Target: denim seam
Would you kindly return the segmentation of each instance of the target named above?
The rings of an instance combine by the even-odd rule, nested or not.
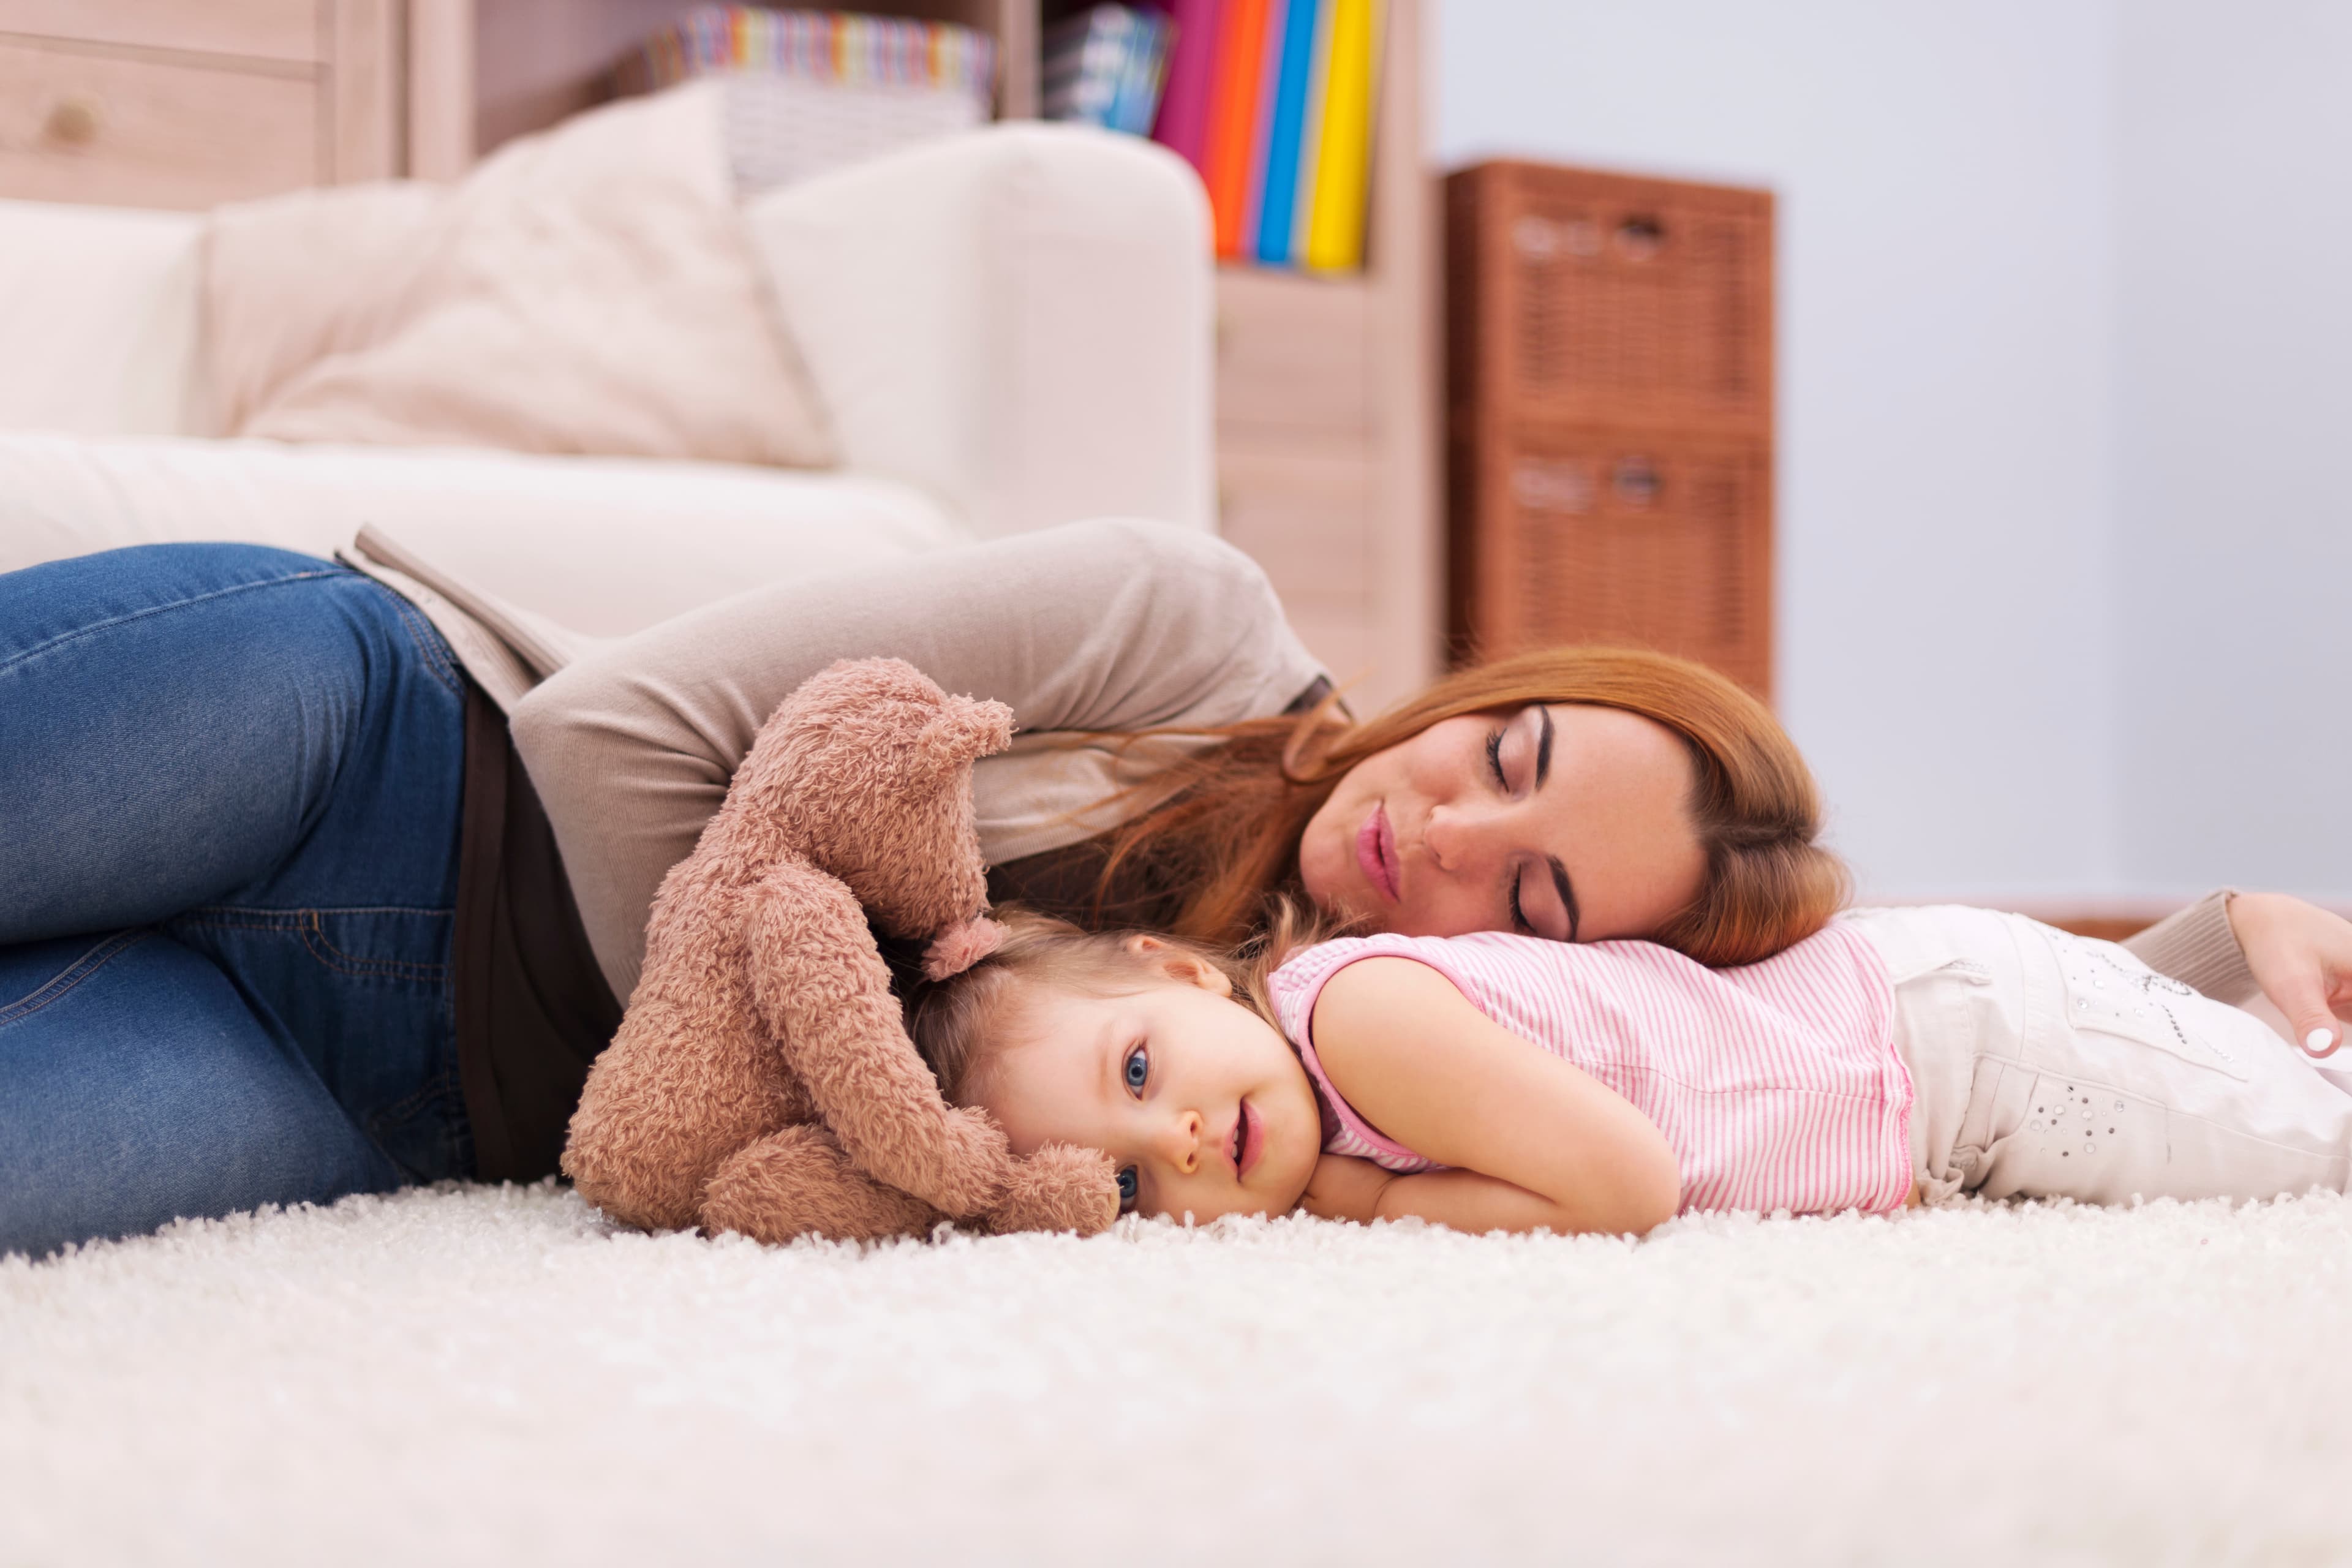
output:
[[[104,631],[158,615],[174,612],[234,594],[347,574],[346,568],[331,568],[320,571],[303,571],[257,582],[238,584],[156,605],[84,626],[22,650],[0,663],[0,676],[41,654]]]
[[[63,971],[24,997],[0,1009],[0,1026],[7,1026],[53,1005],[99,972],[119,953],[146,938],[149,932],[143,929],[117,933],[99,942]]]
[[[188,911],[174,922],[218,930],[247,930],[299,932],[309,953],[326,969],[355,977],[398,978],[436,983],[449,975],[450,964],[364,958],[346,952],[323,937],[322,913],[394,912],[421,914],[438,919],[452,919],[454,911],[436,910],[306,910],[280,913],[215,907]]]
[[[445,1068],[410,1095],[370,1112],[366,1121],[366,1130],[373,1140],[381,1130],[403,1122],[433,1105],[450,1101],[454,1096],[462,1107],[462,1087],[454,1068]]]
[[[415,647],[440,681],[455,695],[462,697],[465,692],[452,650],[422,611],[407,598],[372,578],[365,579],[392,600]]]

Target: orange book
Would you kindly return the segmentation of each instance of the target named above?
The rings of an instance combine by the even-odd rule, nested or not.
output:
[[[1224,7],[1202,170],[1213,209],[1216,256],[1231,258],[1241,254],[1243,227],[1252,174],[1269,0],[1233,0]]]

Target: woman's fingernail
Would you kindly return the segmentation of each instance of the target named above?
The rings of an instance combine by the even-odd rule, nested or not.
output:
[[[2326,1054],[2333,1048],[2335,1041],[2333,1033],[2326,1028],[2315,1028],[2305,1037],[2305,1046],[2307,1052],[2315,1056]]]

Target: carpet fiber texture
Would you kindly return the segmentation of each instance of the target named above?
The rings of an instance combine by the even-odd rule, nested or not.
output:
[[[204,1224],[38,1263],[0,1261],[0,1563],[2315,1563],[2352,1560],[2352,1202],[2326,1195],[2257,1206],[1965,1207],[1886,1218],[1681,1220],[1646,1241],[1473,1238],[1425,1226],[1229,1221],[1197,1230],[1133,1221],[1097,1239],[958,1237],[869,1248],[616,1234],[567,1191],[448,1187]]]

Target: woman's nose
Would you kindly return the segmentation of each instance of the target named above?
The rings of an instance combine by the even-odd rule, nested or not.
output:
[[[1159,1139],[1160,1155],[1172,1168],[1184,1174],[1194,1173],[1200,1166],[1202,1119],[1197,1111],[1185,1111],[1165,1122]]]
[[[1475,815],[1454,807],[1439,806],[1431,809],[1423,827],[1423,843],[1436,867],[1449,874],[1458,874],[1475,856],[1481,835],[1481,826]]]

